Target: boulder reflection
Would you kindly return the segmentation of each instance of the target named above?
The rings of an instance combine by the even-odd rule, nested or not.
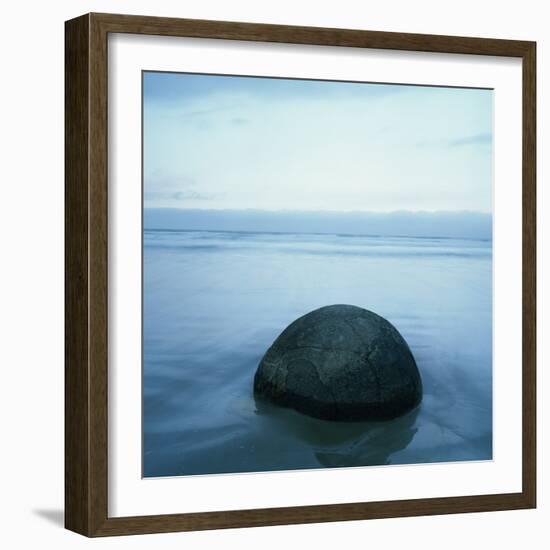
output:
[[[314,457],[321,467],[345,467],[383,465],[389,464],[393,454],[406,448],[412,441],[417,431],[416,421],[422,404],[402,416],[392,420],[364,422],[347,422],[327,421],[309,417],[290,409],[275,406],[259,398],[256,398],[256,414],[266,417],[277,425],[277,431],[283,430],[310,447]]]

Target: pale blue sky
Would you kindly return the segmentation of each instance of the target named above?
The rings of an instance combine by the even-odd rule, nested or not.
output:
[[[144,207],[217,209],[311,210],[392,212],[398,210],[421,211],[464,211],[492,212],[492,90],[487,90],[219,76],[144,72]]]

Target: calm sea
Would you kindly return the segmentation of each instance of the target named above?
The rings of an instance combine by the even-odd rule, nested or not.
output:
[[[492,241],[430,238],[148,230],[144,231],[143,384],[144,476],[165,476],[492,459]],[[420,407],[399,419],[383,422],[339,423],[314,419],[255,400],[252,391],[253,376],[263,353],[292,320],[320,306],[339,303],[356,305],[377,312],[394,324],[410,345],[423,379],[424,397]]]

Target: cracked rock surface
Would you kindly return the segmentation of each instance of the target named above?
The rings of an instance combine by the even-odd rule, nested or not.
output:
[[[350,421],[390,419],[405,413],[419,404],[422,397],[422,383],[414,358],[405,340],[389,322],[373,312],[352,305],[331,305],[312,311],[293,322],[280,334],[261,360],[254,378],[254,395],[314,417],[330,420]]]

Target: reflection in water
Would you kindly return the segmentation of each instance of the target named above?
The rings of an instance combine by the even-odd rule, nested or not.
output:
[[[146,231],[144,237],[144,348],[143,382],[144,476],[186,475],[492,459],[492,263],[490,242],[473,240],[393,238],[322,235],[234,234],[223,233]],[[349,303],[375,311],[393,323],[409,343],[422,376],[424,392],[421,406],[402,417],[384,422],[341,423],[320,420],[253,399],[252,380],[261,357],[287,324],[310,310],[333,303]]]
[[[272,421],[278,424],[281,429],[310,445],[320,465],[327,467],[348,467],[360,465],[382,465],[389,464],[389,457],[396,452],[407,447],[416,432],[415,423],[421,405],[399,418],[383,421],[357,422],[341,422],[329,421],[312,418],[289,409],[275,406],[260,398],[256,398],[257,414],[270,416]]]
[[[379,423],[376,425],[372,424],[364,427],[365,431],[362,435],[348,445],[326,450],[317,450],[315,454],[321,464],[327,467],[347,467],[360,465],[385,465],[390,463],[389,459],[395,452],[406,448],[413,438],[417,430],[414,426],[418,412],[418,408],[399,418]]]

